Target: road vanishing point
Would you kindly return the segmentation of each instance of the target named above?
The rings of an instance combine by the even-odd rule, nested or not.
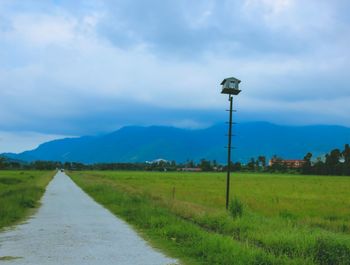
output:
[[[0,257],[9,257],[1,259],[0,263],[12,265],[124,265],[157,265],[178,264],[178,261],[168,257],[151,247],[126,223],[118,218],[102,206],[96,202],[83,191],[63,172],[58,172],[48,186],[41,201],[42,205],[35,214],[27,222],[11,228],[0,233]]]

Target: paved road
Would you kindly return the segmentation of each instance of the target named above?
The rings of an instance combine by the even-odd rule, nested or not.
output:
[[[143,240],[124,222],[117,218],[107,210],[93,200],[85,193],[64,173],[59,172],[48,186],[42,200],[42,205],[34,216],[25,223],[18,226],[13,229],[0,234],[0,257],[8,256],[21,258],[6,261],[0,260],[1,264],[22,265],[115,265],[155,265],[176,264],[176,261],[165,256],[152,248]]]

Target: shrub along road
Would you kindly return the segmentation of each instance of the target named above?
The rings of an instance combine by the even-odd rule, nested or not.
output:
[[[59,172],[48,186],[42,200],[42,205],[36,214],[26,223],[0,234],[0,259],[3,263],[27,265],[82,264],[86,265],[93,264],[105,265],[116,264],[152,265],[163,264],[175,264],[176,261],[167,257],[153,249],[144,241],[124,222],[120,220],[92,199],[74,184],[72,180],[63,173]]]
[[[55,171],[28,171],[0,170],[0,229],[17,223],[22,220],[31,213],[39,206],[38,200],[39,201],[45,191],[45,188],[52,179],[55,174]]]

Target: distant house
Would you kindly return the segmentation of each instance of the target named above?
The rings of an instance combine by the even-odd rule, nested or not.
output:
[[[295,169],[302,168],[305,163],[305,161],[303,160],[290,160],[276,159],[272,159],[269,161],[269,165],[270,167],[275,165],[277,164],[286,166],[288,168]]]
[[[200,168],[179,168],[178,171],[193,172],[200,172],[203,170]]]

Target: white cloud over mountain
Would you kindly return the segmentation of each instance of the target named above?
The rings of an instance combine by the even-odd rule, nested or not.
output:
[[[314,123],[328,123],[350,125],[347,115],[350,111],[350,82],[347,75],[350,64],[350,21],[346,12],[350,6],[349,1],[253,0],[242,0],[170,1],[85,0],[75,1],[62,0],[50,1],[37,1],[5,0],[0,2],[0,130],[8,132],[29,131],[44,134],[75,135],[96,133],[111,130],[127,124],[159,124],[195,126],[211,124],[225,119],[226,100],[220,93],[219,84],[222,78],[233,75],[241,79],[243,92],[239,97],[238,103],[241,119],[303,124]]]

